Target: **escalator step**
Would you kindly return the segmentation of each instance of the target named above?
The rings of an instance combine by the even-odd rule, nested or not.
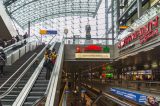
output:
[[[42,97],[40,96],[29,96],[28,98],[27,96],[27,101],[30,102],[31,101],[35,101],[40,98]]]
[[[47,80],[37,80],[36,83],[44,84],[50,82]]]
[[[32,106],[34,102],[26,102],[22,105],[25,106]]]
[[[14,99],[18,96],[16,95],[8,95],[3,98],[4,99]]]
[[[30,92],[29,96],[43,96],[45,94],[42,92]]]
[[[46,88],[47,87],[34,87],[33,86],[32,91],[36,91],[39,92],[37,91],[45,92]]]
[[[44,84],[34,84],[33,88],[34,87],[41,87],[48,86],[48,83]]]
[[[16,99],[1,99],[2,104],[9,105],[13,103],[15,100]],[[2,106],[3,106],[4,105],[2,105]]]

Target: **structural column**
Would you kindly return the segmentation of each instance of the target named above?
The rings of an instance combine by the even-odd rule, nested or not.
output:
[[[142,0],[137,0],[137,6],[138,18],[140,18],[142,14]]]
[[[105,0],[105,30],[106,38],[107,40],[108,36],[108,0]],[[106,40],[106,46],[108,43],[108,41]]]
[[[111,18],[112,26],[112,45],[114,45],[114,1],[112,0],[111,3],[111,14],[112,20]]]
[[[116,21],[117,20],[116,27],[117,33],[116,31],[117,35],[115,36],[118,36],[120,31],[119,32],[119,27],[120,21],[119,23],[120,11],[120,0],[117,0],[117,4],[116,2],[117,6],[116,4],[117,9],[116,7],[117,13]]]

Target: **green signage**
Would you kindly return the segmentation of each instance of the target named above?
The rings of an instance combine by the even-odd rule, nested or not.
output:
[[[110,52],[110,48],[106,46],[106,47],[103,48],[103,50],[105,53],[109,53]]]
[[[107,75],[106,73],[106,78],[113,78],[113,73],[108,73]]]

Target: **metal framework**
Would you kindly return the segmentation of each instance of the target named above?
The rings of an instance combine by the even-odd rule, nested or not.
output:
[[[27,27],[28,22],[30,22],[31,25],[47,20],[55,18],[70,16],[75,16],[94,17],[97,13],[97,11],[102,1],[103,0],[3,0],[4,4],[8,13],[20,26],[24,28]]]

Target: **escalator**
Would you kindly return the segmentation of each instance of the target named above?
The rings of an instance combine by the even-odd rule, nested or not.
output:
[[[7,54],[8,55],[13,52],[26,45],[26,44],[25,40],[24,40],[17,42],[11,45],[6,47],[3,49],[6,55]]]
[[[15,81],[23,72],[33,60],[36,56],[37,55],[32,55],[33,53],[37,53],[36,54],[40,52],[44,47],[44,45],[39,46],[35,51],[30,52],[25,55],[11,66],[5,67],[11,70],[8,71],[8,75],[5,75],[7,76],[2,78],[4,81],[3,82],[9,78],[9,76],[10,76],[14,73],[17,68],[18,70],[18,67],[22,65],[26,60],[32,56],[33,56],[32,59],[31,59],[27,62],[28,63],[24,65],[24,67],[19,70],[19,72],[14,75],[13,78],[10,79],[0,90],[0,92],[1,94],[5,92]],[[33,64],[27,71],[24,75],[16,85],[11,91],[10,93],[9,91],[9,94],[1,99],[1,101],[3,105],[4,106],[11,106],[23,88],[29,79],[30,77],[33,73],[36,68],[35,64]],[[39,56],[38,60],[40,61],[44,58],[43,57],[44,52]]]
[[[19,72],[13,77],[15,78],[11,78],[13,79],[9,81],[8,84],[5,84],[7,85],[3,87],[3,91],[1,87],[0,89],[0,93],[1,95],[6,88],[7,90],[7,86],[8,88],[10,84],[9,83],[13,83],[17,77],[18,76],[19,76],[28,65],[30,62],[31,64],[31,62],[37,53],[39,53],[44,47],[44,45],[41,45],[38,47],[33,51],[31,51],[27,53],[18,60],[13,64],[10,66],[5,66],[4,69],[4,73],[6,73],[2,76],[1,74],[0,79],[0,86],[13,75],[16,71],[17,70],[19,69]],[[26,64],[23,63],[27,62],[26,63]],[[23,67],[20,66],[24,65],[23,66]]]
[[[31,106],[39,99],[45,94],[45,93],[49,82],[50,81],[45,79],[46,73],[46,69],[43,68],[37,78],[35,82],[28,95],[23,105],[24,106]],[[56,50],[56,52],[58,52],[60,45],[60,43],[56,43],[54,47]]]

